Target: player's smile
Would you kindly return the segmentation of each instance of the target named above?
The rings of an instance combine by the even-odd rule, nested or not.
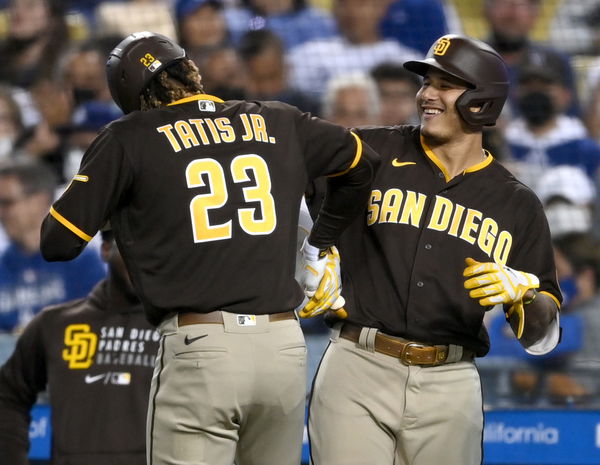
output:
[[[427,105],[423,105],[421,108],[421,119],[424,120],[430,120],[443,113],[444,110],[441,108]]]

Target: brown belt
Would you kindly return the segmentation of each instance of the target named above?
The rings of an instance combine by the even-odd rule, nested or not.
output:
[[[214,311],[207,313],[186,312],[178,314],[178,326],[183,326],[195,324],[222,324],[224,323],[222,311]],[[296,314],[292,311],[273,314],[269,314],[269,321],[272,322],[292,319],[296,319]]]
[[[446,362],[450,348],[446,345],[428,345],[417,342],[408,341],[403,339],[386,335],[380,332],[377,332],[374,343],[374,351],[400,359],[404,365],[427,365],[432,366],[452,362]],[[340,337],[356,343],[358,343],[362,327],[349,323],[344,323],[340,333]],[[470,350],[463,348],[461,361],[473,360],[475,354]]]

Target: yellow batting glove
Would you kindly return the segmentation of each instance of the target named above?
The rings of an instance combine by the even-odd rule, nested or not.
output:
[[[327,255],[327,260],[323,276],[316,290],[302,309],[298,313],[301,318],[312,318],[328,310],[336,311],[337,315],[342,318],[347,316],[345,311],[342,307],[346,303],[341,295],[340,260],[339,253],[335,247],[331,247]]]
[[[479,299],[479,304],[485,307],[499,304],[512,305],[507,317],[516,311],[519,317],[519,328],[517,332],[518,339],[522,336],[525,316],[522,299],[528,290],[538,288],[540,284],[538,278],[532,274],[515,270],[507,266],[491,262],[482,263],[470,258],[466,258],[466,267],[463,274],[467,279],[463,286],[470,291],[470,298]]]

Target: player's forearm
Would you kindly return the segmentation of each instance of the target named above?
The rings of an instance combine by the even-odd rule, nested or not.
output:
[[[65,261],[70,260],[78,256],[83,250],[87,242],[79,238],[50,215],[47,215],[41,227],[41,242],[40,246],[42,255],[46,261]]]
[[[345,174],[338,177],[328,178],[327,194],[308,240],[311,245],[322,249],[334,245],[345,228],[365,209],[371,189],[371,183],[375,172],[379,164],[379,157],[371,148],[365,145],[361,159],[357,165]]]
[[[553,299],[542,293],[536,292],[534,301],[524,306],[524,311],[525,317],[523,334],[519,342],[525,347],[529,347],[537,342],[545,336],[551,324],[556,318],[558,310],[557,306]],[[510,326],[516,334],[519,322],[518,316],[515,311],[509,319]],[[530,300],[531,296],[526,294],[524,301]]]

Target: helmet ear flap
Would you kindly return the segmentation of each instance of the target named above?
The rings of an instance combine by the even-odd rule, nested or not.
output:
[[[461,116],[469,125],[474,127],[489,126],[494,126],[497,119],[500,115],[507,97],[506,92],[503,86],[496,89],[492,86],[482,89],[471,89],[467,90],[457,99],[456,104],[457,111]],[[471,111],[472,108],[480,108],[477,112]]]

